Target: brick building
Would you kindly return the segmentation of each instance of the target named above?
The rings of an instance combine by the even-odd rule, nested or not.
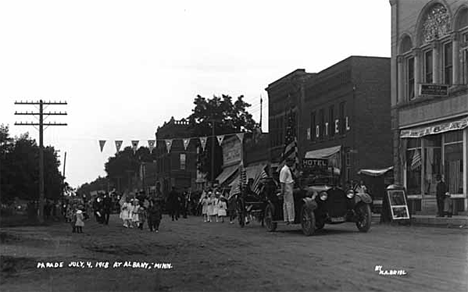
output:
[[[303,69],[299,69],[272,83],[267,89],[270,101],[270,139],[272,162],[278,162],[284,146],[285,118],[288,111],[292,110],[296,114],[299,158],[327,158],[330,165],[335,166],[335,171],[340,170],[342,183],[350,179],[357,179],[357,171],[363,168],[385,168],[392,165],[392,137],[390,121],[390,58],[352,56],[318,73],[306,73]]]
[[[468,210],[467,194],[468,190],[468,71],[468,5],[467,1],[449,0],[436,1],[418,0],[391,0],[392,23],[391,27],[392,35],[391,52],[392,56],[391,73],[391,89],[392,119],[395,177],[396,181],[406,187],[414,210],[432,214],[436,213],[435,187],[437,174],[442,174],[455,201],[454,208],[455,213]]]
[[[172,186],[179,188],[185,187],[195,189],[197,174],[197,152],[198,140],[191,139],[185,151],[183,143],[183,139],[192,137],[189,128],[189,123],[185,119],[179,120],[172,118],[169,122],[165,122],[163,126],[158,128],[156,133],[157,145],[155,149],[157,157],[157,180],[160,184],[163,195],[166,197]],[[166,140],[173,140],[169,152],[166,144]]]

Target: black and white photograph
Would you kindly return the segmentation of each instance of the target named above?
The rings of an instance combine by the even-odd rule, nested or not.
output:
[[[278,0],[198,1],[122,0],[2,0],[0,8],[0,292],[85,291],[241,292],[338,291],[364,292],[411,291],[468,291],[468,0]]]

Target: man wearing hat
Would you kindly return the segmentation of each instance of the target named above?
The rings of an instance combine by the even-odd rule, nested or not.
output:
[[[281,186],[281,194],[284,200],[283,207],[284,221],[288,224],[294,223],[295,214],[294,207],[294,201],[293,192],[294,180],[292,175],[291,168],[295,160],[291,158],[287,158],[286,163],[283,167],[280,172],[279,179]]]

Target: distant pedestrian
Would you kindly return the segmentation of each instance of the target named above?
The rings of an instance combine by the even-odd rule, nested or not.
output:
[[[140,202],[140,205],[138,210],[139,220],[139,229],[143,230],[144,224],[146,222],[147,216],[147,210],[144,205],[144,202]]]
[[[233,224],[235,219],[237,215],[237,197],[238,195],[236,194],[231,197],[228,202],[228,210],[230,218],[230,224]]]
[[[202,214],[204,221],[204,222],[208,222],[208,205],[209,201],[207,193],[204,193],[201,198],[200,204],[202,205]]]
[[[138,199],[134,199],[132,203],[131,216],[132,223],[131,228],[136,227],[134,228],[138,228],[139,226],[140,221],[139,216],[139,210],[140,208]]]
[[[218,222],[219,216],[218,218],[219,205],[218,207],[220,194],[218,191],[216,191],[213,200],[213,210],[212,217],[213,215],[215,221]]]
[[[105,193],[103,200],[103,216],[102,221],[107,225],[108,225],[111,212],[112,208],[112,199],[109,195],[108,193]]]
[[[83,228],[85,224],[84,223],[84,215],[82,210],[83,208],[83,206],[81,206],[77,209],[76,214],[76,218],[75,225],[77,234],[78,233],[83,233]]]
[[[130,202],[130,198],[126,197],[124,201],[121,206],[120,218],[123,220],[123,226],[127,228],[130,227],[131,223],[131,212],[132,206]]]
[[[172,221],[177,220],[179,219],[180,205],[180,199],[175,187],[172,187],[172,189],[170,193],[169,194],[167,201],[167,207],[170,215],[172,219]]]
[[[284,221],[288,224],[294,223],[295,217],[295,210],[293,192],[294,181],[293,176],[291,170],[292,165],[293,167],[294,159],[288,158],[286,161],[286,163],[281,170],[280,173],[281,194],[283,197],[284,202],[283,205],[283,209]]]
[[[155,199],[152,199],[148,208],[148,224],[150,232],[159,232],[159,228],[162,218],[162,210],[161,205],[159,201]]]
[[[442,176],[438,173],[436,176],[437,185],[436,186],[436,190],[437,210],[437,217],[443,217],[445,216],[444,209],[444,201],[448,192],[448,189],[446,183],[442,180]]]
[[[212,222],[214,213],[214,193],[210,191],[209,194],[207,201],[208,204],[207,211],[208,222]]]
[[[218,200],[218,218],[220,218],[222,224],[223,222],[224,224],[224,218],[226,217],[227,213],[227,202],[224,196],[222,194]]]

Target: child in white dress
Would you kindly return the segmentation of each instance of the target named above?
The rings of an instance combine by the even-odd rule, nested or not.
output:
[[[214,195],[213,204],[213,211],[212,215],[215,219],[217,223],[218,221],[218,211],[219,207],[218,209],[219,197],[220,193],[218,192],[217,191],[215,197]]]
[[[214,200],[214,194],[211,192],[210,191],[208,196],[207,203],[208,205],[207,210],[207,214],[208,222],[210,222],[212,221],[212,217],[214,212],[214,204],[213,206]]]
[[[131,226],[131,212],[132,206],[128,197],[126,200],[127,201],[122,204],[121,209],[120,217],[123,221],[123,226],[127,228]]]
[[[202,210],[202,214],[204,221],[204,222],[208,222],[208,198],[206,194],[205,193],[201,200]]]
[[[134,199],[133,204],[131,220],[132,220],[132,229],[133,227],[138,228],[139,226],[139,208],[140,208],[138,199]]]
[[[228,216],[227,215],[227,204],[226,200],[222,194],[218,200],[218,214],[217,214],[220,219],[221,219],[221,223],[224,223],[224,217]]]

